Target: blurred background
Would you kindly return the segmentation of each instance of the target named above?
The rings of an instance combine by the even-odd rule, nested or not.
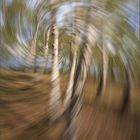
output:
[[[140,140],[140,46],[140,0],[47,0],[0,0],[0,140]]]

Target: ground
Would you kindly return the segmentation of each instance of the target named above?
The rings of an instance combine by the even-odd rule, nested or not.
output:
[[[65,118],[63,118],[57,123],[49,127],[48,122],[47,116],[48,95],[51,88],[50,82],[50,74],[45,75],[29,73],[19,72],[0,70],[0,134],[0,140],[62,140],[64,129],[65,131]],[[139,90],[138,86],[134,83],[131,94],[131,102],[129,110],[124,114],[120,114],[120,109],[122,101],[122,84],[109,81],[107,85],[106,91],[99,100],[95,100],[96,91],[98,83],[94,78],[89,77],[86,83],[84,91],[83,106],[78,117],[77,127],[78,133],[78,140],[140,140],[140,105],[139,107],[140,99]],[[67,75],[61,75],[61,84],[62,94],[64,93],[68,79]]]

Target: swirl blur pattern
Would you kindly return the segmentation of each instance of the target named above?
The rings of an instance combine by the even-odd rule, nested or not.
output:
[[[53,0],[0,0],[0,140],[140,140],[140,78],[140,1],[138,0]]]

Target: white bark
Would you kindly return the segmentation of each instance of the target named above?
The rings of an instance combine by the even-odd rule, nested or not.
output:
[[[96,97],[101,97],[99,96],[105,93],[107,78],[108,70],[108,66],[109,58],[107,54],[104,49],[103,47],[102,49],[102,63],[101,76],[99,80],[99,85],[98,85]]]
[[[44,54],[45,57],[47,57],[48,53],[49,45],[49,41],[50,31],[50,27],[47,32],[46,41],[45,49]]]
[[[108,66],[109,58],[104,48],[103,48],[102,52],[103,50],[103,82],[102,93],[106,92],[105,91],[107,78],[108,70]]]
[[[39,26],[39,24],[38,22],[35,33],[33,37],[29,51],[29,56],[27,57],[27,70],[26,68],[27,72],[29,69],[28,69],[30,66],[35,66],[35,62],[36,52],[36,46],[37,36],[40,24]],[[32,64],[33,64],[34,65],[32,65]]]
[[[92,50],[96,41],[97,36],[97,32],[95,30],[91,30],[89,27],[88,32],[86,39],[87,38],[83,44],[83,48],[82,53],[80,60],[80,61],[77,68],[73,86],[72,93],[71,102],[67,111],[68,119],[68,124],[64,139],[67,140],[76,140],[77,138],[77,127],[76,129],[77,116],[81,108],[82,102],[83,90],[84,86],[87,76],[87,74],[91,60],[92,54]],[[94,36],[93,35],[91,39],[91,31]]]
[[[60,99],[61,95],[60,88],[59,70],[58,63],[58,38],[59,34],[58,29],[56,25],[54,25],[52,30],[52,34],[54,39],[53,46],[53,50],[52,54],[53,52],[52,58],[53,56],[52,60],[53,58],[52,63],[52,68],[51,81],[52,87],[49,100],[49,109],[50,119],[54,119],[57,118],[60,112],[60,108],[61,104]]]
[[[70,73],[69,80],[67,88],[65,95],[64,106],[64,108],[68,108],[67,107],[70,101],[72,95],[72,91],[74,83],[74,78],[76,69],[77,55],[77,49],[79,42],[79,38],[80,37],[76,36],[75,41],[76,42],[72,44],[72,45],[73,59],[72,57],[73,61],[72,59],[72,64]]]
[[[105,93],[106,84],[107,80],[108,68],[109,57],[106,51],[105,46],[106,45],[108,45],[103,43],[105,43],[104,40],[104,33],[103,22],[101,19],[101,32],[102,30],[101,35],[101,46],[102,52],[101,67],[101,76],[99,82],[98,88],[97,89],[97,93],[96,97],[100,97],[99,96]]]
[[[44,53],[45,62],[44,63],[44,73],[46,69],[48,55],[49,47],[49,43],[50,31],[50,27],[47,31],[46,39],[46,43]]]

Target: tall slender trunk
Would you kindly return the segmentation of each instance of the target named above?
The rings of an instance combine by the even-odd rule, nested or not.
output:
[[[108,66],[109,58],[104,48],[103,50],[103,93],[104,91],[106,86],[107,76],[108,70]]]
[[[27,61],[28,65],[27,63],[27,69],[25,70],[29,71],[30,69],[31,64],[33,64],[34,70],[35,73],[36,71],[36,59],[35,61],[36,57],[36,46],[37,36],[39,28],[39,24],[38,22],[35,33],[33,37],[29,51],[29,56],[27,57]]]
[[[52,87],[49,100],[49,111],[50,119],[53,120],[57,118],[59,116],[61,103],[60,98],[61,97],[60,90],[60,83],[59,74],[58,59],[58,38],[59,34],[57,26],[54,23],[52,30],[53,41],[52,52],[52,68],[51,81]]]
[[[81,49],[82,48],[80,57],[77,68],[75,73],[73,87],[72,86],[71,100],[68,105],[67,110],[66,108],[65,113],[67,117],[67,124],[66,129],[64,135],[64,140],[76,140],[77,138],[78,133],[77,132],[77,117],[81,108],[82,104],[83,89],[84,87],[87,76],[87,74],[91,59],[92,55],[92,48],[94,45],[97,35],[94,29],[94,31],[93,31],[95,36],[94,37],[92,41],[92,46],[89,42],[91,38],[89,35],[90,31],[91,33],[89,26],[90,25],[89,22],[90,21],[89,14],[91,9],[90,7],[87,11],[86,16],[84,27],[84,34],[82,40],[84,41],[79,45],[81,45]]]
[[[72,92],[71,101],[67,110],[66,109],[66,114],[68,117],[67,124],[67,128],[66,130],[64,139],[67,140],[76,140],[77,138],[77,116],[81,108],[82,104],[83,89],[84,87],[87,76],[87,74],[91,60],[92,54],[92,48],[94,45],[95,44],[97,35],[95,31],[94,33],[95,37],[92,41],[93,45],[89,44],[88,39],[90,38],[86,37],[84,39],[84,43],[82,44],[83,46],[82,55],[81,55],[75,75],[74,83],[73,85]],[[89,34],[90,30],[90,28],[88,31]]]
[[[96,97],[98,97],[102,95],[103,94],[104,94],[106,87],[107,76],[108,70],[108,66],[109,58],[107,54],[104,49],[103,47],[102,52],[102,61],[101,65],[102,65],[101,73],[98,86],[97,89]]]
[[[106,86],[107,76],[108,66],[109,58],[106,52],[104,42],[104,35],[103,24],[103,20],[101,20],[101,44],[102,52],[101,67],[101,73],[98,86],[97,89],[96,97],[100,97],[105,91]]]
[[[130,78],[130,74],[129,70],[126,69],[125,72],[125,78],[123,90],[123,98],[121,110],[121,114],[122,114],[126,111],[127,111],[129,106],[130,100],[131,85]]]
[[[76,27],[76,20],[72,19],[74,18],[74,12],[75,12],[76,15],[76,11],[74,11],[73,11],[71,15],[72,16],[71,19],[71,23],[72,33],[74,36],[74,41],[72,41],[72,47],[71,45],[72,54],[71,52],[72,56],[71,54],[72,60],[70,72],[69,79],[67,87],[65,94],[64,107],[63,105],[65,111],[65,107],[66,109],[71,101],[72,92],[74,84],[74,79],[76,70],[77,60],[78,51],[78,47],[80,44],[80,40],[79,35],[80,35],[78,31],[75,31],[74,27],[75,29]],[[72,3],[71,8],[73,8],[73,4]],[[73,2],[72,0],[70,1]]]
[[[75,41],[76,42],[72,43],[72,55],[73,53],[72,59],[72,63],[70,72],[69,79],[65,95],[64,106],[64,108],[68,108],[67,107],[70,101],[72,94],[72,90],[74,83],[74,79],[76,67],[77,59],[77,48],[79,43],[79,39],[77,35],[76,36]]]
[[[33,37],[29,51],[29,55],[27,59],[27,64],[28,62],[27,67],[25,70],[29,71],[30,69],[31,64],[34,64],[32,65],[34,68],[34,72],[36,72],[37,71],[36,66],[36,62],[37,64],[36,59],[36,47],[37,37],[39,29],[40,24],[42,21],[44,17],[43,15],[40,19],[40,14],[43,7],[46,1],[41,1],[43,2],[40,2],[39,6],[37,7],[39,7],[36,11],[36,19],[37,23],[34,35],[33,36]]]
[[[34,41],[32,48],[33,50],[33,62],[34,68],[34,72],[37,72],[37,63],[36,59],[37,55],[36,48],[37,50],[36,46],[37,42],[37,37],[40,24],[38,22],[37,27],[33,41]]]
[[[44,68],[43,73],[47,72],[46,71],[46,67],[47,63],[48,59],[47,61],[49,48],[49,43],[50,31],[50,27],[47,31],[46,36],[46,40],[44,52],[44,59],[45,57]]]
[[[100,97],[101,93],[102,95],[103,87],[103,70],[101,68],[100,73],[101,71],[100,76],[99,83],[97,88],[96,97],[96,98]]]

